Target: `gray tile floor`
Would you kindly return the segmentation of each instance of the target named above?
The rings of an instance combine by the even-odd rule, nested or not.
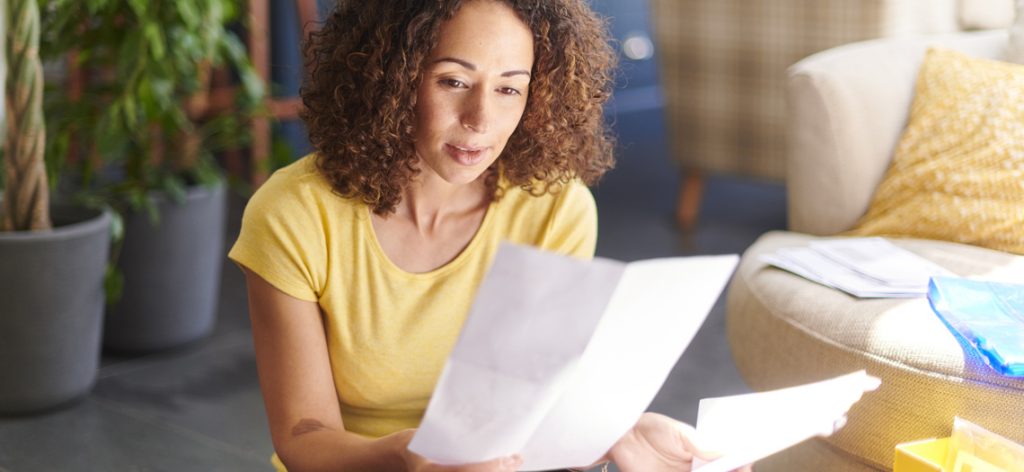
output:
[[[268,460],[272,450],[258,386],[249,329],[243,279],[239,271],[225,259],[217,329],[210,338],[170,352],[132,358],[105,356],[95,389],[87,398],[59,410],[32,417],[0,418],[0,471],[210,471],[271,470]],[[600,215],[598,255],[623,260],[682,255],[740,253],[764,231],[785,227],[784,189],[779,185],[734,178],[712,177],[707,184],[699,229],[684,238],[674,227],[672,212],[677,185],[676,170],[667,158],[665,136],[659,109],[619,116],[615,125],[620,139],[619,166],[595,189]],[[693,423],[699,398],[747,392],[735,369],[724,335],[723,303],[721,299],[653,402],[651,409]],[[232,200],[229,238],[233,241],[244,202]]]

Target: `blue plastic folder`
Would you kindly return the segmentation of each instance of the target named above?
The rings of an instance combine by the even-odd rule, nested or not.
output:
[[[976,350],[991,367],[1003,375],[1014,377],[1024,377],[1024,284],[1001,283],[943,276],[930,278],[928,299],[934,311],[955,334],[965,341],[965,345]]]

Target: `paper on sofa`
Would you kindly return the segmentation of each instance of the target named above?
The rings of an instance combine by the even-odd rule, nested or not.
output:
[[[813,242],[807,247],[780,248],[774,253],[760,256],[762,261],[788,271],[822,285],[839,289],[860,298],[888,298],[923,297],[927,292],[930,277],[940,275],[953,275],[950,271],[927,259],[900,247],[881,237],[841,238]]]

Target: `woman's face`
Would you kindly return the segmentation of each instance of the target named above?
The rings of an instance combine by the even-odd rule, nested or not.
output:
[[[520,120],[525,109],[533,60],[533,41],[531,31],[507,5],[493,0],[474,0],[463,5],[450,20],[441,26],[438,44],[431,53],[418,93],[416,112],[415,149],[420,159],[422,172],[432,172],[454,186],[473,182],[497,159]]]

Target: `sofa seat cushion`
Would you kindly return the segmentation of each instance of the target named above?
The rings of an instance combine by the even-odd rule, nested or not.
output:
[[[817,237],[788,232],[773,232],[764,235],[746,251],[729,289],[727,304],[727,335],[740,373],[753,390],[767,390],[809,382],[861,369],[883,380],[879,390],[868,394],[849,411],[847,426],[824,441],[841,452],[833,457],[854,459],[874,468],[891,468],[896,443],[949,435],[954,416],[962,417],[1024,444],[1024,380],[1000,376],[972,351],[967,351],[933,313],[926,299],[859,299],[762,263],[757,256],[774,252],[777,248],[803,246]],[[961,244],[925,240],[903,239],[894,242],[963,276],[978,276],[1006,280],[1024,280],[1024,257]]]

